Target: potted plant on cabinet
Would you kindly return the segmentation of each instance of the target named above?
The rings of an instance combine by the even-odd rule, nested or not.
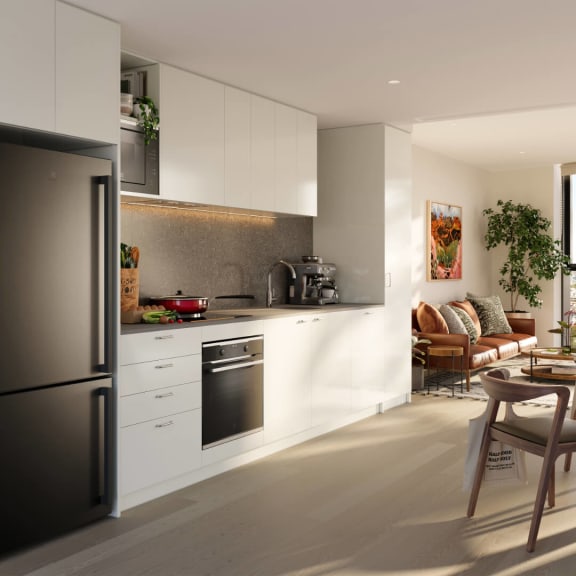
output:
[[[554,240],[549,232],[551,221],[543,216],[540,210],[526,204],[498,200],[496,209],[491,208],[483,210],[483,215],[487,216],[487,231],[484,238],[487,251],[503,244],[507,249],[506,259],[499,270],[501,277],[498,283],[506,293],[510,294],[510,312],[518,312],[518,300],[521,295],[530,307],[539,308],[543,305],[540,296],[542,290],[538,283],[539,280],[552,280],[558,272],[569,274],[569,258],[564,254],[559,240]]]
[[[158,138],[159,118],[159,113],[154,101],[149,97],[143,96],[135,99],[133,113],[138,119],[138,124],[142,127],[144,131],[145,145]]]

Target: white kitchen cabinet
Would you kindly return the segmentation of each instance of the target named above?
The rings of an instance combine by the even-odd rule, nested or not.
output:
[[[120,38],[120,28],[118,24],[66,4],[47,0],[8,0],[3,3],[0,21],[0,62],[3,76],[3,88],[0,95],[0,122],[18,126],[113,143],[118,141]]]
[[[159,98],[161,123],[160,132],[160,196],[165,199],[224,206],[225,202],[225,89],[224,85],[201,77],[191,73],[165,65],[160,65],[159,74]]]
[[[265,349],[264,374],[264,440],[267,444],[303,431],[311,427],[311,403],[310,368],[309,364],[311,332],[310,327],[311,317],[306,315],[285,318],[269,319],[264,323]]]
[[[125,495],[168,481],[199,468],[201,464],[201,329],[193,327],[122,335],[120,344],[119,395],[119,472],[120,494]]]
[[[274,211],[275,169],[275,102],[255,95],[251,95],[251,190],[252,194],[251,201],[251,207],[257,210]]]
[[[352,409],[356,411],[377,405],[384,399],[388,383],[394,379],[394,366],[388,365],[386,355],[386,345],[395,345],[395,343],[387,344],[385,317],[385,308],[378,309],[366,309],[351,313],[347,336],[352,354]]]
[[[352,348],[348,335],[349,312],[330,312],[321,314],[313,315],[310,324],[310,355],[309,359],[310,373],[309,379],[311,390],[311,413],[312,427],[332,422],[336,422],[351,412],[352,408]]]
[[[316,144],[317,140],[316,131],[316,117],[312,115],[281,104],[275,104],[275,208],[277,212],[311,216],[316,216],[317,212],[316,201],[317,191]]]
[[[297,203],[298,214],[309,216],[317,216],[317,120],[316,116],[298,110],[297,119]]]
[[[201,410],[193,410],[121,428],[120,433],[121,472],[120,477],[120,494],[125,495],[171,479],[186,473],[200,466],[201,446]]]
[[[53,24],[55,19],[55,2],[46,0],[3,0],[2,5],[2,15],[0,19],[0,68],[2,72],[2,90],[0,90],[0,122],[13,125],[49,131],[54,130],[55,112],[55,29]]]
[[[225,205],[230,207],[251,208],[251,97],[249,93],[230,87],[225,87]]]
[[[56,98],[55,132],[110,143],[117,143],[119,139],[120,34],[119,24],[61,2],[56,2],[56,9],[55,82]]]

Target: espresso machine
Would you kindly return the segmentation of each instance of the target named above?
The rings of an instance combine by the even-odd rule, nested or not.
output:
[[[313,257],[303,257],[303,262],[291,264],[295,271],[295,278],[290,278],[289,291],[289,304],[298,305],[322,305],[339,303],[338,290],[335,279],[336,267],[334,264],[324,263],[320,257],[311,256]]]

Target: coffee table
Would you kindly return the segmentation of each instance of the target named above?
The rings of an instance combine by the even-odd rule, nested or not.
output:
[[[561,348],[535,348],[522,352],[522,356],[530,356],[530,363],[529,367],[522,367],[521,372],[530,376],[530,382],[535,378],[539,378],[576,383],[576,354],[565,353]],[[565,367],[567,371],[563,373],[554,373],[553,368],[562,368]],[[539,364],[539,360],[549,361],[545,364]]]

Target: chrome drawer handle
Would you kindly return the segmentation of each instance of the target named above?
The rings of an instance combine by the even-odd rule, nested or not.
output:
[[[299,320],[298,319],[297,324],[303,324],[307,322],[304,320]]]
[[[174,425],[174,423],[171,419],[170,421],[161,423],[155,425],[155,428],[161,428],[168,427]]]
[[[311,321],[315,322],[318,322],[322,320],[320,319],[322,318],[316,317]]]
[[[157,340],[162,340],[173,339],[174,337],[174,335],[166,335],[162,336],[155,336],[154,338]]]
[[[174,366],[173,363],[167,363],[169,364],[165,364],[157,365],[156,364],[155,369],[162,369],[171,368]]]
[[[169,393],[159,394],[155,395],[156,400],[157,399],[161,399],[174,396],[174,393],[172,392],[167,392]]]

